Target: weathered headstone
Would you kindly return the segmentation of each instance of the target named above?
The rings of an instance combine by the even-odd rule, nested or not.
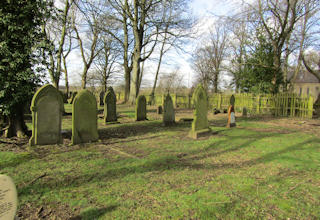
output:
[[[74,100],[72,107],[72,144],[84,143],[89,142],[93,142],[98,140],[97,117],[97,104],[95,96],[87,90],[83,90],[78,93]]]
[[[61,130],[61,121],[63,110],[63,103],[61,95],[57,89],[51,85],[48,84],[43,86],[37,91],[33,97],[30,108],[32,112],[32,136],[29,141],[29,145],[32,146],[36,145],[57,144],[62,143]]]
[[[140,121],[145,120],[147,119],[146,114],[146,99],[144,95],[140,95],[137,99],[136,102],[135,117],[136,121]]]
[[[171,96],[168,94],[167,94],[164,99],[163,102],[163,122],[165,126],[171,125],[175,123],[175,113],[173,105],[173,102]]]
[[[101,91],[99,95],[99,102],[100,106],[103,106],[104,105],[105,93],[104,91]]]
[[[162,112],[163,110],[161,105],[157,107],[157,114],[162,114]]]
[[[104,100],[104,118],[106,123],[109,122],[113,122],[117,121],[116,104],[116,96],[112,87],[108,87],[107,92],[105,95]]]
[[[236,125],[235,118],[235,112],[234,110],[235,98],[233,94],[230,99],[230,105],[228,109],[228,121],[227,126],[228,128],[233,127],[237,126]]]
[[[11,178],[5,175],[0,175],[0,220],[13,220],[15,217],[18,203],[17,192],[15,185]]]
[[[192,99],[195,107],[194,112],[194,119],[192,123],[192,128],[190,132],[189,133],[189,137],[196,139],[199,137],[210,133],[211,131],[208,124],[207,114],[208,108],[208,102],[206,92],[201,84],[199,84],[195,90]]]
[[[247,117],[247,108],[245,107],[243,107],[242,114],[243,117]]]

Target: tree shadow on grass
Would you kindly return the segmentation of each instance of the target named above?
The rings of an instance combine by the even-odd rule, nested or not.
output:
[[[240,140],[244,138],[250,138],[249,140],[232,147],[219,150],[228,143],[229,140],[222,140],[214,143],[207,147],[195,150],[184,152],[182,156],[180,154],[172,155],[166,155],[156,159],[146,161],[136,165],[126,165],[112,169],[100,170],[94,170],[88,174],[73,174],[67,175],[61,178],[53,178],[48,182],[40,182],[19,189],[19,195],[29,194],[33,191],[38,191],[43,188],[44,191],[50,189],[57,189],[67,187],[77,187],[84,184],[105,181],[112,179],[122,178],[128,175],[138,173],[153,172],[151,171],[163,172],[167,170],[180,170],[184,169],[207,170],[216,170],[251,167],[263,163],[270,162],[279,158],[283,154],[296,151],[300,149],[302,145],[313,143],[319,143],[319,139],[315,138],[293,145],[292,145],[280,150],[265,154],[259,157],[249,160],[237,162],[221,162],[205,164],[197,162],[200,160],[213,157],[218,157],[224,154],[234,152],[248,147],[258,139],[266,137],[267,136],[262,134],[254,135],[250,134],[247,136],[239,136],[229,137],[235,140]],[[267,137],[279,137],[284,134],[273,133]],[[307,149],[311,150],[317,147]],[[132,160],[140,160],[138,159],[129,159]]]
[[[68,220],[88,220],[97,219],[107,213],[114,211],[118,206],[119,205],[112,205],[107,207],[101,208],[90,208],[85,211],[80,213],[80,215],[72,217]]]

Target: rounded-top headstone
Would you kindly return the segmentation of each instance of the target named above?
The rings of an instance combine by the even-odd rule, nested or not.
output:
[[[95,96],[86,89],[79,92],[75,98],[73,103],[72,110],[72,139],[71,137],[72,144],[84,143],[97,141],[99,138],[98,134],[97,119],[97,104]]]
[[[235,98],[233,94],[230,98],[230,105],[234,106],[235,102]]]
[[[0,220],[13,220],[16,214],[18,201],[17,197],[17,193],[15,185],[10,177],[9,177],[5,175],[0,175]]]
[[[30,146],[38,145],[53,144],[57,144],[62,142],[61,131],[61,126],[62,112],[64,111],[64,107],[62,97],[60,92],[56,88],[49,84],[43,86],[37,91],[33,97],[31,104],[30,110],[32,111],[32,136],[29,141]]]
[[[113,122],[117,121],[116,104],[116,96],[112,87],[108,87],[107,91],[104,97],[104,118],[106,123],[109,122]]]
[[[137,99],[136,102],[136,106],[135,117],[136,121],[142,121],[147,119],[146,116],[146,111],[147,113],[146,106],[146,99],[144,95],[140,95]]]

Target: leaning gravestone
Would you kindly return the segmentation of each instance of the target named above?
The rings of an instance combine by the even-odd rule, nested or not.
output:
[[[135,116],[136,121],[140,121],[148,119],[146,117],[146,99],[144,95],[140,95],[137,99],[136,101],[136,105]]]
[[[105,95],[104,100],[104,118],[106,123],[109,122],[115,122],[117,121],[116,104],[116,96],[112,87],[108,87],[107,92]]]
[[[38,145],[53,144],[57,144],[62,143],[61,130],[61,121],[63,110],[64,110],[62,98],[60,92],[56,88],[48,84],[43,86],[37,91],[33,97],[30,108],[32,112],[32,136],[29,141],[30,146]]]
[[[103,106],[104,104],[105,92],[103,91],[101,91],[99,95],[99,102],[100,106]]]
[[[228,128],[233,127],[237,126],[236,125],[235,118],[235,112],[234,110],[235,98],[233,94],[230,99],[230,105],[228,109],[228,121],[227,126]]]
[[[95,96],[87,90],[83,90],[78,93],[74,100],[72,107],[72,144],[84,143],[89,142],[97,141],[99,137],[98,138],[97,119],[97,104]]]
[[[199,137],[210,133],[211,131],[208,124],[207,114],[208,108],[208,102],[206,93],[202,85],[200,83],[195,90],[192,99],[195,107],[194,112],[194,119],[192,123],[192,128],[190,132],[189,133],[189,137],[196,139]]]
[[[165,126],[171,125],[175,123],[175,113],[171,96],[168,94],[167,94],[164,99],[163,102],[163,122]]]
[[[17,193],[15,185],[10,177],[9,177],[5,175],[0,175],[0,220],[12,220],[14,219],[16,214],[18,201],[17,197]]]

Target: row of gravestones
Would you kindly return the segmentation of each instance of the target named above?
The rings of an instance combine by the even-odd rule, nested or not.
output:
[[[32,135],[29,141],[30,146],[50,144],[57,144],[62,143],[61,129],[62,113],[64,111],[62,98],[58,90],[51,85],[45,85],[36,92],[32,100],[30,108],[32,112]],[[82,90],[74,98],[72,105],[72,144],[91,142],[98,140],[97,117],[97,104],[95,96],[87,90]],[[117,121],[116,104],[116,96],[111,86],[109,87],[104,97],[104,119],[106,123]],[[169,94],[164,98],[164,115],[163,119],[165,126],[174,123],[174,112],[172,100]],[[146,120],[146,100],[145,96],[139,96],[137,100],[135,113],[137,121]]]

